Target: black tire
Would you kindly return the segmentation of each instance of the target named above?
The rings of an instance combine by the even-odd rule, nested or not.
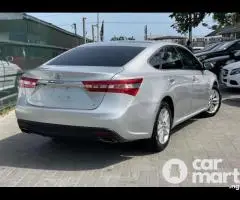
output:
[[[221,106],[222,97],[219,89],[217,86],[213,86],[213,90],[214,89],[218,92],[219,96],[219,103],[218,107],[214,113],[209,113],[208,111],[204,111],[202,114],[203,117],[211,117],[215,116],[218,112]]]
[[[163,101],[160,106],[157,114],[156,117],[154,125],[153,130],[152,136],[149,142],[149,146],[151,151],[154,152],[160,152],[164,150],[167,146],[170,140],[171,132],[172,123],[173,119],[171,110],[168,103],[164,101]],[[170,117],[170,131],[168,140],[163,144],[160,143],[158,138],[157,135],[158,120],[160,112],[163,108],[166,108],[168,110]]]

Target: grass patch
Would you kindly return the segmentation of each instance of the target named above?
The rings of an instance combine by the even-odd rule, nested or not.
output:
[[[15,104],[10,104],[12,105],[8,105],[4,107],[4,108],[0,110],[0,116],[2,116],[6,115],[11,111],[15,109]]]

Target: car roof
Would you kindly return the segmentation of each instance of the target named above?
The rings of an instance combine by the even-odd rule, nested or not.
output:
[[[168,42],[164,42],[160,41],[162,42],[156,41],[136,41],[132,40],[134,41],[115,41],[103,42],[99,42],[84,44],[87,46],[124,46],[141,47],[145,47],[148,48],[146,47],[156,46],[154,45],[161,47],[159,46],[170,45],[177,45],[179,44]]]

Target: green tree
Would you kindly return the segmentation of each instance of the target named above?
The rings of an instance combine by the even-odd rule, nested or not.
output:
[[[227,13],[221,12],[223,13],[213,13],[213,18],[217,23],[218,21],[219,26],[222,27],[228,26],[230,25],[234,25],[240,22],[240,13]]]
[[[175,19],[175,23],[170,26],[177,30],[177,32],[181,33],[182,34],[189,33],[189,39],[191,42],[192,38],[192,28],[194,28],[198,26],[203,20],[207,13],[203,12],[198,12],[188,13],[190,12],[183,13],[175,12],[171,14],[170,17]]]
[[[132,36],[133,37],[129,37],[128,40],[134,40],[136,39]]]
[[[222,13],[216,12],[218,13],[213,13],[212,18],[217,23],[211,26],[210,26],[206,23],[202,23],[202,25],[209,28],[209,29],[216,30],[223,28],[227,26],[230,26],[235,25],[240,23],[240,13],[234,13],[220,12]]]
[[[124,40],[135,40],[135,39],[132,35],[132,37],[121,36],[117,37],[115,36],[113,37],[109,40],[114,41],[118,41],[121,40],[119,41]]]

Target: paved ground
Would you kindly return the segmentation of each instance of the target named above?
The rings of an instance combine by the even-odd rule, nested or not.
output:
[[[17,125],[15,116],[13,112],[4,117],[0,118],[0,186],[198,186],[192,183],[191,174],[193,170],[192,165],[192,161],[197,158],[207,159],[218,158],[224,159],[219,171],[231,172],[240,165],[240,91],[225,91],[221,111],[214,117],[209,119],[199,118],[192,119],[183,124],[175,129],[168,147],[165,151],[155,154],[151,154],[145,151],[143,144],[138,142],[118,145],[113,145],[97,143],[87,143],[78,141],[63,143],[55,143],[50,139],[39,136],[33,135],[22,134]],[[184,161],[188,168],[188,176],[185,181],[177,185],[173,185],[164,180],[162,173],[162,168],[165,162],[172,158],[178,158]],[[232,178],[229,178],[227,186],[233,184]],[[219,186],[219,184],[209,185],[212,186]],[[209,186],[208,184],[204,184],[201,186]]]

